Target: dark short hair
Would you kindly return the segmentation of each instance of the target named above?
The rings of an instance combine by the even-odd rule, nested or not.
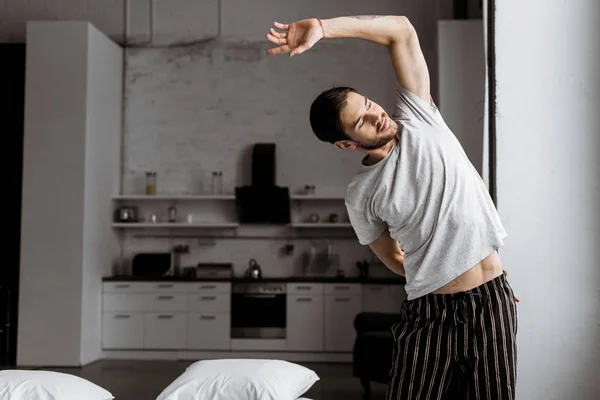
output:
[[[340,140],[346,140],[350,139],[348,135],[344,131],[340,116],[340,113],[347,100],[347,96],[349,92],[357,92],[354,88],[348,87],[336,87],[323,91],[313,102],[310,109],[310,123],[313,131],[317,138],[325,142],[334,143]]]

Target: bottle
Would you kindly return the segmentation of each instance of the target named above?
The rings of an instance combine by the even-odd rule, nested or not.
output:
[[[171,206],[168,210],[168,221],[172,223],[177,222],[177,210],[175,206]]]
[[[152,171],[148,171],[147,173],[146,171],[146,195],[156,195],[156,172]]]
[[[222,172],[220,171],[213,171],[212,176],[212,189],[213,195],[217,195],[222,194]]]

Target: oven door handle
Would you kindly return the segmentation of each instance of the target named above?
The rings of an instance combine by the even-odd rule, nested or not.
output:
[[[274,294],[244,294],[243,297],[250,298],[274,298],[277,296]]]

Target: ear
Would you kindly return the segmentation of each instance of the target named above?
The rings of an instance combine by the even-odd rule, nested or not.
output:
[[[343,150],[352,150],[356,149],[356,145],[353,141],[347,140],[342,140],[334,143],[332,144],[336,147]]]

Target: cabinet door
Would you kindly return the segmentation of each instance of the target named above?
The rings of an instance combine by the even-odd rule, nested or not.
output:
[[[144,349],[180,349],[184,348],[185,342],[185,336],[186,318],[185,314],[165,313],[145,313],[144,330]]]
[[[400,313],[402,304],[406,298],[406,293],[403,285],[393,284],[365,284],[363,288],[362,297],[362,311],[392,313]]]
[[[230,350],[231,346],[230,329],[230,313],[193,313],[188,315],[187,334],[187,341],[186,348],[192,350]]]
[[[345,295],[326,295],[325,300],[325,351],[336,352],[351,352],[353,348],[356,336],[354,328],[354,320],[356,316],[361,310],[361,296],[357,295],[343,296]]]
[[[105,349],[141,349],[143,346],[143,314],[139,313],[111,312],[103,313],[102,332],[102,347]]]
[[[288,295],[287,300],[286,343],[286,349],[292,351],[322,351],[324,347],[324,322],[323,295]]]

